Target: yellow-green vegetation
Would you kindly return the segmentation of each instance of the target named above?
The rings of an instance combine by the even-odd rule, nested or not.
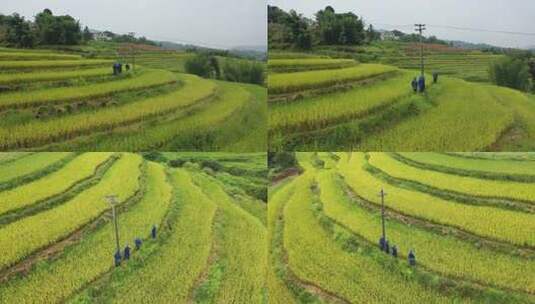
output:
[[[40,178],[45,179],[63,170],[71,171],[73,180],[67,175],[56,179],[56,188],[68,187],[83,168],[68,165],[83,157],[114,157],[89,185],[60,202],[31,214],[21,213],[16,220],[0,226],[0,244],[5,248],[0,259],[0,303],[35,303],[128,303],[149,300],[153,303],[268,303],[266,280],[267,263],[266,240],[266,197],[250,189],[266,190],[266,177],[261,174],[267,172],[264,153],[239,154],[227,153],[143,153],[144,160],[140,154],[92,152],[79,155],[64,153],[63,158],[74,158],[55,172],[51,172]],[[55,153],[43,153],[0,155],[0,159],[7,159],[1,166],[7,166],[25,159],[46,166],[41,158],[58,161]],[[117,195],[115,207],[122,260],[119,268],[114,266],[114,256],[116,249],[114,225],[111,208],[106,196]],[[12,191],[26,192],[28,196],[41,189],[25,187],[29,183],[15,186]],[[127,245],[131,248],[129,259],[124,259],[124,250]],[[139,250],[134,245],[137,238],[143,241]],[[152,227],[156,227],[157,237],[151,237]]]
[[[397,68],[376,64],[363,64],[356,67],[330,70],[325,70],[291,73],[279,73],[269,75],[268,84],[268,90],[270,94],[277,94],[288,93],[321,87],[326,87],[337,84],[342,83],[363,80],[367,78],[397,71]]]
[[[405,158],[415,162],[423,167],[427,166],[436,171],[449,172],[461,174],[468,174],[471,172],[475,172],[474,176],[481,175],[504,176],[504,180],[508,176],[530,176],[535,175],[535,162],[512,160],[505,159],[501,160],[482,159],[463,157],[460,155],[441,153],[422,153],[404,152],[398,154]],[[525,153],[515,153],[520,156]]]
[[[4,70],[20,70],[33,69],[70,68],[74,68],[96,66],[100,66],[113,63],[111,60],[89,59],[85,59],[83,60],[31,60],[9,61],[0,60],[0,68]]]
[[[111,193],[116,193],[118,202],[124,202],[139,189],[139,181],[141,158],[135,155],[127,154],[122,156],[112,168],[105,174],[97,185],[81,193],[68,202],[57,207],[22,219],[0,228],[0,243],[5,249],[0,259],[0,269],[10,266],[45,246],[55,243],[98,217],[111,206],[102,198]]]
[[[17,178],[30,174],[34,173],[63,159],[67,158],[67,157],[73,153],[67,152],[46,152],[42,153],[37,153],[3,164],[0,163],[0,183],[5,183]]]
[[[346,121],[367,115],[379,108],[387,106],[410,94],[406,89],[408,83],[411,79],[411,74],[405,73],[382,82],[375,86],[371,86],[360,89],[301,100],[289,103],[280,104],[270,106],[270,132],[280,129],[287,130],[305,130],[325,128],[334,123]]]
[[[172,150],[197,150],[212,151],[219,150],[244,152],[265,151],[267,146],[265,133],[267,126],[266,88],[262,86],[205,79],[186,73],[184,62],[199,54],[192,52],[165,51],[156,47],[141,47],[136,53],[135,64],[130,52],[132,46],[118,43],[104,42],[62,48],[63,52],[47,50],[25,50],[0,48],[0,135],[1,139],[0,150],[79,151],[102,151],[95,146],[105,146],[114,151],[147,150],[153,148],[167,147]],[[241,78],[233,79],[233,65],[240,65],[245,59],[230,60],[226,57],[216,57],[221,63],[222,74],[228,72],[226,79],[239,82]],[[122,63],[122,73],[114,76],[112,66],[116,63]],[[150,138],[158,132],[158,140]],[[127,138],[120,141],[106,139]],[[258,62],[257,67],[264,66]]]
[[[60,170],[29,183],[20,186],[10,190],[0,192],[0,199],[3,203],[0,206],[0,215],[8,212],[42,202],[54,196],[62,193],[66,191],[74,185],[95,174],[96,167],[100,165],[108,159],[113,154],[109,153],[87,153],[83,154],[71,161]],[[33,161],[30,159],[24,159],[27,161]]]
[[[91,69],[87,69],[68,71],[47,71],[31,73],[6,73],[0,74],[0,84],[17,84],[29,82],[48,81],[53,81],[70,79],[74,78],[101,77],[111,74],[109,68],[93,68]]]
[[[531,232],[535,227],[534,215],[528,213],[516,212],[484,206],[478,206],[445,200],[423,192],[401,188],[388,184],[365,169],[367,162],[364,153],[353,153],[350,160],[345,155],[339,164],[340,172],[346,179],[348,185],[362,197],[374,204],[380,204],[377,189],[385,188],[386,193],[390,192],[389,198],[386,202],[387,206],[401,213],[429,220],[433,222],[460,228],[469,232],[494,239],[519,245],[526,245],[531,246],[535,245],[535,238]]]
[[[270,197],[268,247],[270,266],[275,270],[268,275],[269,288],[279,303],[391,303],[419,303],[423,301],[453,303],[532,303],[535,299],[535,285],[530,275],[534,270],[533,254],[534,242],[529,232],[534,230],[532,212],[512,212],[497,208],[479,207],[437,197],[432,193],[408,189],[408,185],[391,183],[371,169],[370,164],[381,167],[390,154],[374,153],[298,153],[297,158],[304,173],[276,186]],[[474,180],[479,172],[493,172],[505,176],[512,173],[498,169],[505,168],[503,162],[530,162],[493,159],[470,159],[466,157],[423,153],[400,153],[419,163],[444,157],[459,158],[457,165],[464,161],[469,165],[463,168]],[[391,248],[395,244],[399,255],[386,254],[379,249],[378,242],[382,234],[381,207],[379,192],[383,189],[386,193],[386,236]],[[407,258],[410,249],[416,253],[417,266],[409,266]],[[401,162],[393,171],[414,169],[409,163]],[[480,178],[480,188],[489,188],[490,178]],[[481,161],[477,171],[470,171],[470,161]],[[442,162],[440,168],[449,167],[447,162]],[[518,182],[502,180],[513,185]]]
[[[109,262],[115,249],[113,226],[112,222],[108,222],[69,250],[62,253],[58,259],[52,261],[45,267],[39,267],[23,278],[15,279],[6,285],[0,288],[0,297],[3,301],[21,303],[33,303],[40,301],[51,303],[59,302],[70,297],[74,293],[85,285],[112,269],[113,265]],[[143,198],[136,204],[119,217],[118,225],[121,229],[121,246],[128,244],[133,248],[133,240],[138,237],[147,238],[152,225],[160,223],[168,210],[171,198],[171,187],[167,182],[163,166],[151,162],[147,167],[146,188]]]
[[[340,59],[318,58],[305,58],[301,59],[270,59],[268,62],[268,67],[270,71],[277,72],[287,72],[308,70],[329,69],[335,69],[354,66],[358,64],[354,60],[348,59]]]
[[[389,63],[383,58],[391,56],[410,59],[410,55],[390,54],[404,46],[395,43],[389,47],[385,45],[362,47],[322,46],[309,53],[274,52],[274,56],[270,58],[270,65],[268,86],[270,94],[269,146],[271,150],[309,151],[314,150],[394,151],[526,151],[535,148],[535,103],[523,92],[481,83],[469,82],[459,78],[471,79],[470,73],[481,73],[471,69],[470,65],[456,66],[456,73],[443,73],[432,68],[426,68],[426,94],[413,93],[411,82],[421,74],[404,65],[381,65],[376,62]],[[467,61],[481,56],[491,61],[501,56],[482,54],[473,54],[455,49],[456,54],[444,55],[450,57],[467,56]],[[326,64],[331,60],[354,60],[362,63],[354,67],[320,66],[322,62]],[[277,73],[294,65],[306,70],[307,63],[311,71],[288,73]],[[438,84],[433,83],[432,72],[439,72]]]
[[[322,228],[312,212],[312,203],[313,199],[311,189],[312,175],[304,175],[296,187],[295,193],[288,201],[284,211],[284,246],[287,250],[289,267],[294,271],[297,276],[308,282],[312,282],[329,293],[333,293],[338,297],[352,303],[385,303],[393,299],[405,303],[420,303],[424,301],[432,301],[436,303],[451,303],[452,299],[442,296],[437,291],[427,290],[414,281],[404,279],[400,274],[388,273],[381,264],[362,253],[352,253],[344,251]]]
[[[533,185],[528,183],[493,180],[484,180],[473,177],[467,177],[427,170],[409,166],[395,159],[384,153],[370,153],[369,164],[375,167],[389,175],[400,179],[417,182],[423,184],[446,190],[463,193],[475,196],[500,197],[520,200],[535,204],[535,191],[533,191]]]
[[[177,80],[172,73],[158,70],[150,70],[142,73],[137,77],[127,78],[116,81],[64,88],[56,88],[37,90],[32,90],[28,92],[18,92],[8,93],[0,95],[0,109],[19,107],[26,107],[39,105],[49,103],[58,103],[71,100],[80,100],[100,97],[109,95],[120,91],[142,89],[173,82]]]

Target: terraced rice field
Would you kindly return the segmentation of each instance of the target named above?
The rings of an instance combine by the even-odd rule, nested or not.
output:
[[[7,303],[212,303],[267,303],[266,268],[267,264],[266,241],[266,203],[250,189],[260,188],[266,193],[266,153],[252,154],[210,153],[165,153],[156,158],[131,153],[99,152],[78,153],[44,152],[15,155],[0,154],[1,185],[9,183],[11,187],[0,192],[3,209],[0,213],[0,243],[3,249],[0,259],[0,303]],[[117,221],[121,251],[128,245],[131,249],[131,258],[121,260],[120,266],[115,267],[113,256],[116,250],[115,236],[111,207],[104,197],[111,194],[116,195]],[[137,237],[143,242],[138,250],[133,244]],[[156,237],[151,237],[152,226],[156,227]]]
[[[47,51],[15,51],[11,49],[0,49],[0,150],[95,151],[95,146],[99,145],[98,151],[142,151],[154,149],[166,150],[243,151],[265,151],[267,145],[265,136],[255,136],[255,131],[265,130],[267,122],[266,91],[264,87],[208,80],[184,73],[183,64],[194,53],[164,52],[149,51],[136,54],[136,68],[117,76],[112,76],[112,57],[100,54],[98,59],[87,59],[77,55]],[[126,138],[120,141],[103,141],[102,138]],[[126,55],[120,59],[132,63],[133,59]],[[151,137],[158,132],[157,138]]]
[[[535,267],[534,211],[531,207],[535,201],[529,194],[534,192],[533,172],[527,172],[532,160],[491,159],[471,158],[456,154],[422,153],[298,153],[299,164],[305,172],[275,186],[270,190],[268,220],[269,265],[268,280],[270,299],[277,303],[419,303],[426,301],[433,303],[533,303],[535,299],[535,281],[531,278]],[[381,251],[377,245],[382,233],[381,220],[381,199],[379,193],[382,189],[386,192],[385,203],[385,220],[386,236],[390,246],[396,245],[398,252],[397,258]],[[509,193],[500,193],[496,200],[497,185],[514,188],[519,187],[531,188],[520,201]],[[409,266],[406,258],[410,249],[416,254],[416,266]],[[456,182],[454,189],[447,187],[450,182]],[[518,153],[515,157],[522,158],[524,154]],[[472,182],[464,184],[461,179]]]
[[[342,59],[308,58],[309,54],[293,54],[280,52],[275,55],[276,59],[270,59],[270,66],[291,68],[297,63],[304,65],[310,61],[309,70],[294,72],[275,72],[270,68],[268,88],[269,92],[269,149],[275,151],[309,151],[348,150],[371,151],[528,151],[535,148],[535,100],[518,91],[484,84],[478,84],[447,76],[440,76],[438,84],[433,84],[430,75],[426,75],[428,87],[426,94],[415,94],[411,88],[412,78],[419,76],[417,72],[388,65],[361,63],[351,67],[323,68],[313,62],[335,62]],[[281,59],[283,55],[291,59]]]

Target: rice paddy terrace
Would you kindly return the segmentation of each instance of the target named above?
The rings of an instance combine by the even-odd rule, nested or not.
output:
[[[265,276],[267,260],[266,245],[266,203],[248,192],[249,188],[262,187],[266,190],[266,174],[265,154],[198,154],[194,157],[168,153],[156,162],[147,160],[138,154],[106,152],[83,153],[39,152],[35,153],[0,153],[0,242],[2,249],[0,260],[0,303],[267,303]],[[130,259],[122,259],[119,267],[114,267],[115,239],[110,205],[103,197],[115,193],[121,251],[128,244],[131,248]],[[143,241],[141,247],[136,249],[133,242],[137,237]],[[152,225],[156,226],[156,238],[152,237]]]
[[[505,56],[477,50],[464,49],[440,44],[424,44],[425,67],[429,73],[436,72],[470,81],[479,82],[489,82],[489,72],[490,64]],[[341,57],[352,58],[364,62],[378,62],[406,69],[419,70],[421,61],[420,54],[420,44],[391,41],[383,41],[374,43],[368,46],[360,47],[332,47],[328,46],[319,48],[317,53],[324,54],[335,57]]]
[[[410,81],[419,74],[414,71],[383,64],[360,63],[351,59],[338,59],[312,53],[270,52],[268,89],[269,93],[269,145],[271,150],[293,150],[302,151],[321,150],[418,151],[527,151],[534,148],[535,130],[535,98],[518,91],[486,84],[469,82],[455,77],[441,76],[437,84],[430,84],[432,77],[427,75],[428,90],[426,94],[416,94],[412,91]]]
[[[112,57],[107,49],[97,53],[97,58],[83,57],[77,54],[38,50],[20,50],[1,48],[0,56],[0,150],[116,151],[165,150],[188,150],[265,151],[265,138],[248,134],[265,130],[266,120],[265,89],[259,86],[210,80],[183,73],[183,62],[192,54],[186,53],[148,50],[144,52],[137,51],[135,70],[125,71],[119,76],[112,76]],[[122,60],[134,61],[125,55]]]
[[[268,282],[271,303],[535,303],[535,281],[532,274],[535,269],[535,213],[534,161],[519,154],[503,156],[429,153],[298,153],[298,158],[304,173],[270,187],[268,218],[269,265]],[[386,235],[390,248],[395,245],[398,251],[397,258],[380,250],[378,244],[381,233],[381,188],[386,192]],[[409,266],[407,259],[408,253],[412,248],[416,257],[416,266]]]

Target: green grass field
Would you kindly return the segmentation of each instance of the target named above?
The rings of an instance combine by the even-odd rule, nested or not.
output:
[[[154,303],[268,303],[267,287],[265,277],[267,258],[265,247],[267,232],[266,223],[267,197],[262,197],[249,190],[256,187],[266,194],[267,178],[257,172],[267,172],[266,153],[239,154],[227,153],[162,153],[155,157],[130,153],[39,153],[0,156],[6,160],[0,164],[0,172],[21,168],[21,176],[48,169],[33,181],[21,182],[9,190],[0,191],[1,196],[20,197],[22,202],[36,201],[32,204],[21,203],[9,213],[5,212],[6,204],[0,213],[0,243],[4,247],[0,261],[0,303],[129,303],[143,301]],[[121,267],[114,267],[115,237],[110,204],[104,198],[111,194],[116,195],[116,205],[121,251],[127,244],[132,248],[130,260],[121,260]],[[135,249],[134,241],[137,237],[144,241],[139,250]],[[151,238],[152,226],[157,226],[157,238]],[[11,176],[5,175],[4,179],[16,179],[15,172],[10,171]],[[54,169],[49,166],[62,161]]]
[[[530,160],[484,159],[434,153],[297,153],[299,164],[305,172],[270,188],[268,222],[269,266],[274,270],[268,273],[269,291],[276,303],[421,303],[427,301],[435,303],[532,303],[535,299],[535,286],[530,274],[535,270],[533,230],[533,210],[512,210],[502,206],[488,205],[481,192],[492,193],[498,183],[514,188],[519,182],[504,178],[522,173],[521,164]],[[464,200],[452,195],[447,197],[442,193],[405,181],[413,170],[419,170],[420,183],[457,181],[456,185],[462,187],[468,186],[456,179],[472,179],[474,189],[462,188]],[[380,251],[378,242],[382,232],[380,189],[386,191],[386,235],[390,246],[397,245],[398,257]],[[410,249],[416,253],[417,266],[410,266],[406,259]],[[438,175],[432,180],[421,174]],[[535,200],[531,197],[524,202],[531,205]],[[530,186],[533,194],[532,180],[526,187]],[[514,157],[523,157],[521,152]]]
[[[131,52],[126,52],[122,44],[94,42],[87,45],[59,50],[24,50],[0,48],[0,124],[1,150],[78,151],[145,151],[155,148],[159,149],[184,150],[259,152],[266,150],[267,144],[265,134],[267,122],[266,87],[202,79],[185,73],[184,62],[196,54],[192,52],[165,51],[155,47],[135,50],[135,59]],[[112,65],[116,60],[130,64],[132,68],[118,76],[112,75]]]

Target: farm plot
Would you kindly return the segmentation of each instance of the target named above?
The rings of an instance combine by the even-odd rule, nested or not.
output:
[[[259,165],[257,160],[266,154],[188,154],[167,153],[155,158],[158,162],[143,160],[138,154],[86,153],[81,155],[114,155],[118,158],[92,185],[76,194],[72,198],[33,215],[27,216],[0,228],[0,243],[4,244],[0,274],[0,302],[34,303],[42,301],[49,303],[131,302],[143,298],[155,303],[217,303],[230,301],[237,303],[267,303],[265,238],[267,230],[265,225],[266,203],[248,194],[247,188],[234,183],[227,183],[227,174],[235,175],[245,184],[259,178],[251,175]],[[132,248],[130,259],[122,259],[120,267],[114,267],[115,236],[110,207],[104,198],[110,194],[117,194],[117,217],[121,249],[128,245]],[[137,237],[143,241],[140,249],[135,249],[134,241]],[[12,240],[26,234],[25,242]],[[53,158],[54,154],[43,152],[43,157]],[[156,227],[156,237],[151,236],[152,226]],[[233,170],[235,162],[240,162],[240,169]],[[191,160],[182,162],[175,161],[184,158]],[[23,158],[35,157],[41,152]],[[63,184],[70,180],[65,176]]]
[[[54,150],[61,151],[90,150],[103,138],[122,136],[129,132],[128,139],[109,148],[117,151],[149,149],[156,145],[177,146],[169,143],[186,128],[204,136],[203,142],[178,141],[181,149],[202,149],[208,151],[224,149],[228,146],[244,147],[245,151],[265,151],[265,140],[259,140],[255,133],[249,134],[243,130],[260,130],[265,132],[267,122],[265,102],[267,97],[263,88],[259,86],[229,83],[202,79],[193,75],[183,74],[183,69],[178,67],[194,53],[161,52],[149,51],[138,54],[135,67],[116,76],[112,75],[112,60],[105,59],[55,58],[51,55],[65,56],[63,53],[37,52],[35,60],[10,60],[18,54],[31,58],[31,53],[0,50],[0,68],[7,73],[0,73],[0,131],[3,135],[1,150]],[[219,139],[213,140],[214,128],[239,131],[223,145]],[[160,136],[157,143],[147,141],[145,129],[153,133],[157,130]],[[132,59],[126,55],[121,61]],[[236,128],[241,123],[241,129]]]
[[[364,153],[298,153],[299,164],[306,171],[279,187],[270,198],[269,226],[270,230],[269,259],[275,270],[268,278],[270,289],[279,301],[287,303],[321,302],[338,303],[385,302],[420,303],[424,298],[432,302],[479,303],[532,303],[535,299],[535,286],[530,274],[533,270],[533,242],[526,239],[513,242],[489,236],[507,226],[519,228],[533,220],[533,214],[522,212],[507,212],[508,216],[500,216],[493,219],[492,212],[502,213],[500,209],[479,207],[473,211],[485,214],[478,219],[475,214],[466,214],[469,210],[442,210],[440,218],[431,215],[438,207],[439,198],[430,193],[424,194],[427,199],[419,199],[417,195],[404,196],[406,189],[400,185],[391,184],[370,174],[366,168],[368,160]],[[382,188],[386,193],[386,236],[391,246],[396,245],[399,254],[395,257],[380,251],[377,244],[381,234],[381,213],[379,193]],[[469,216],[470,220],[460,224],[447,223],[457,215]],[[409,250],[414,250],[417,258],[416,267],[406,263]],[[421,161],[433,156],[423,153],[410,153],[411,159]],[[427,214],[416,215],[401,207],[404,201],[409,208],[418,208]],[[455,208],[462,205],[454,200],[444,200],[442,204]],[[478,230],[469,227],[474,221],[479,226]],[[501,164],[489,164],[490,168],[499,168]],[[494,220],[498,230],[487,223]],[[380,164],[382,159],[376,158],[375,162]],[[373,289],[386,287],[379,292]],[[402,282],[399,288],[398,275]],[[364,275],[357,273],[368,270]]]
[[[270,72],[292,72],[313,70],[336,69],[344,68],[354,66],[359,64],[353,60],[349,59],[327,59],[321,58],[319,59],[270,59],[268,62],[268,67]]]

